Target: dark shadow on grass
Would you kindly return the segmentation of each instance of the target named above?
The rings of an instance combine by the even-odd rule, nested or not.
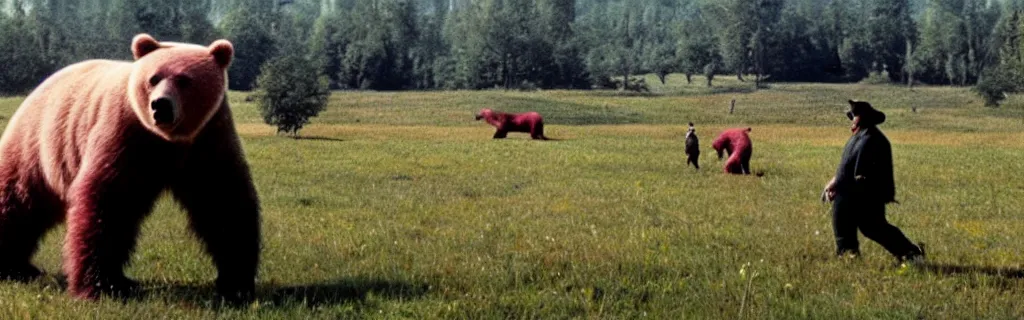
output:
[[[358,277],[338,280],[321,284],[290,285],[268,284],[257,283],[255,298],[263,307],[293,307],[297,305],[311,308],[365,301],[368,296],[405,300],[421,297],[429,291],[429,285],[425,283],[414,283]],[[248,303],[242,304],[230,304],[218,297],[213,282],[181,282],[141,281],[141,290],[124,296],[106,297],[124,302],[140,301],[160,299],[173,303],[183,303],[210,308],[248,307]],[[42,287],[56,287],[67,293],[66,277],[59,274],[54,275],[46,274],[35,281]]]
[[[739,87],[729,86],[724,86],[722,87],[712,87],[708,92],[703,94],[709,94],[713,95],[718,94],[724,94],[745,93],[752,93],[756,91],[752,86],[743,86]]]
[[[702,87],[690,87],[679,90],[669,91],[661,93],[661,96],[670,97],[710,96],[721,95],[747,94],[756,92],[752,85],[748,86],[744,85],[745,86],[724,86]],[[768,90],[767,88],[763,88],[760,90]]]
[[[512,140],[527,140],[543,142],[554,142],[567,141],[567,139],[559,138],[553,138],[547,137],[544,139],[534,139],[530,137],[516,137],[514,136],[510,133],[509,137],[497,139],[492,138],[491,140],[493,141]]]
[[[417,284],[405,282],[363,278],[351,278],[320,284],[291,285],[257,284],[256,300],[262,305],[273,307],[293,307],[297,305],[313,308],[365,301],[368,296],[405,300],[417,298],[426,294],[430,286],[424,283]],[[139,299],[154,298],[188,302],[213,308],[235,306],[224,303],[217,297],[213,283],[195,284],[144,284],[144,289]]]
[[[397,282],[375,279],[368,279],[358,278],[356,279],[347,279],[327,284],[320,284],[263,288],[260,300],[268,300],[280,305],[285,305],[297,303],[312,307],[339,304],[354,301],[363,301],[370,295],[391,299],[399,299],[403,300],[421,297],[428,292],[429,286],[424,283],[416,284],[404,282]]]
[[[699,87],[695,86],[691,87],[687,87],[680,90],[674,90],[659,92],[625,92],[609,90],[594,90],[584,92],[585,96],[614,98],[618,97],[625,98],[634,98],[638,97],[645,98],[672,97],[699,96],[730,94],[744,94],[756,92],[752,85],[734,86],[725,86]],[[760,90],[767,90],[771,88],[763,88]]]
[[[602,90],[595,90],[591,91],[587,91],[585,95],[600,97],[660,97],[664,96],[663,94],[650,92],[624,91]]]
[[[344,140],[336,138],[317,136],[294,136],[293,139],[298,140],[307,140],[322,141],[343,142]]]
[[[919,266],[920,269],[942,275],[978,274],[1009,279],[1024,279],[1024,269],[1017,268],[1001,267],[980,266],[966,265],[942,264],[938,263],[925,263]]]

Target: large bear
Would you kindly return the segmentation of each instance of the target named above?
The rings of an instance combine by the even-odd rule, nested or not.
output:
[[[723,151],[729,155],[724,167],[724,172],[732,174],[751,174],[749,162],[752,156],[752,142],[747,134],[753,130],[750,128],[738,128],[736,129],[727,129],[713,141],[712,146],[716,151],[720,161],[723,156]]]
[[[475,117],[476,121],[483,119],[496,128],[496,132],[493,137],[495,139],[501,139],[506,138],[508,132],[523,132],[530,133],[532,139],[545,140],[549,140],[544,134],[544,127],[543,120],[540,114],[536,112],[530,112],[517,114],[498,112],[485,108],[480,111]]]
[[[135,246],[141,224],[160,195],[167,189],[188,213],[191,229],[203,241],[216,266],[218,294],[229,300],[245,300],[253,294],[260,247],[260,223],[258,199],[225,96],[226,71],[233,57],[233,44],[222,39],[205,46],[158,41],[143,33],[132,40],[133,62],[91,60],[68,66],[48,78],[28,96],[12,117],[0,141],[0,278],[26,281],[41,274],[30,262],[43,234],[63,221],[68,225],[63,251],[63,267],[72,296],[92,300],[103,294],[125,294],[138,289],[138,284],[126,277],[123,270]]]

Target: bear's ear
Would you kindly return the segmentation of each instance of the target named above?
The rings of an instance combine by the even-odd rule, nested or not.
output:
[[[132,41],[132,50],[135,61],[136,60],[140,59],[146,55],[160,48],[161,47],[160,43],[151,36],[147,34],[143,33],[135,36]]]
[[[220,39],[222,40],[217,40],[210,45],[210,52],[213,56],[215,61],[222,67],[226,67],[230,64],[233,57],[233,46],[228,40]]]

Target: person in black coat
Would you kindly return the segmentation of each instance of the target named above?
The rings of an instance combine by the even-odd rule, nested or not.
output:
[[[877,242],[898,259],[902,261],[920,261],[925,257],[922,249],[914,244],[896,227],[888,223],[885,216],[885,204],[896,203],[890,140],[876,127],[885,121],[885,114],[875,109],[867,102],[850,100],[850,110],[846,115],[852,122],[853,135],[846,144],[836,174],[826,186],[822,196],[824,201],[832,201],[833,226],[837,247],[837,255],[859,254],[858,229],[868,238]]]

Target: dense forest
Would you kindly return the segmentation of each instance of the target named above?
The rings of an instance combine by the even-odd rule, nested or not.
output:
[[[304,59],[329,80],[330,88],[379,90],[521,88],[632,88],[631,75],[652,73],[660,76],[704,74],[739,77],[755,86],[764,81],[803,81],[852,82],[867,79],[905,83],[973,85],[986,78],[1015,80],[1024,59],[1022,44],[1024,0],[0,0],[0,94],[25,93],[56,69],[89,58],[130,59],[129,41],[135,34],[146,31],[162,41],[205,43],[224,37],[235,43],[237,55],[230,71],[230,88],[238,90],[253,90],[262,65],[275,57],[292,56]]]

